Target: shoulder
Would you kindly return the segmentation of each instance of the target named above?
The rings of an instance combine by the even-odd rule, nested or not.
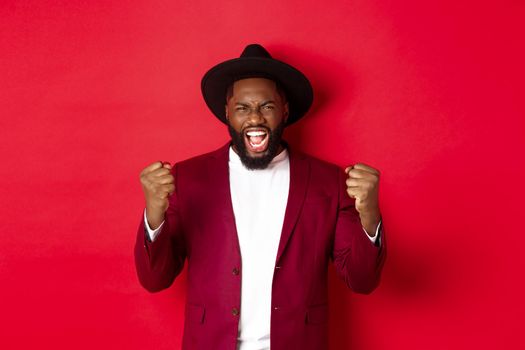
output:
[[[298,162],[303,162],[308,164],[307,170],[308,182],[312,191],[327,194],[336,194],[339,190],[345,180],[345,176],[343,168],[335,164],[311,155],[291,148],[290,152],[291,156],[291,162],[297,161]],[[297,171],[296,170],[292,176],[306,176]]]
[[[179,161],[175,163],[177,169],[183,169],[183,170],[196,168],[200,168],[209,166],[211,161],[215,159],[219,159],[223,158],[223,159],[227,160],[228,155],[229,143],[224,145],[217,149],[203,154],[198,155]]]
[[[213,151],[198,155],[176,162],[173,167],[173,173],[177,186],[184,185],[182,186],[192,187],[191,184],[198,186],[209,183],[212,178],[210,174],[214,174],[217,176],[227,175],[228,155],[229,144],[227,144]]]

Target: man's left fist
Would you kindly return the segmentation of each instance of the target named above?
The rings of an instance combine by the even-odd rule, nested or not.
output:
[[[355,207],[360,216],[362,225],[368,233],[374,233],[381,218],[378,201],[379,171],[371,167],[361,163],[345,168],[345,173],[347,173],[348,177],[346,181],[348,195],[352,198],[355,198]]]

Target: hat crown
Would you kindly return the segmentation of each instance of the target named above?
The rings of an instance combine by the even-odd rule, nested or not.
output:
[[[268,58],[272,58],[272,57],[269,53],[264,47],[259,44],[250,44],[245,47],[245,48],[241,54],[240,57],[253,57]]]
[[[303,117],[311,106],[313,99],[313,89],[305,75],[295,68],[288,64],[279,60],[273,59],[269,52],[260,44],[253,43],[246,46],[239,57],[219,63],[206,72],[201,81],[201,90],[206,103],[214,115],[225,124],[229,124],[225,111],[225,98],[228,87],[237,80],[255,77],[266,78],[276,81],[284,91],[289,105],[289,114],[286,124],[288,126]]]

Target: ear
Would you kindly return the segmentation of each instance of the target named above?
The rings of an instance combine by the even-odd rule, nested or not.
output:
[[[225,117],[228,121],[229,120],[228,111],[228,106],[229,105],[225,104]]]
[[[283,113],[283,117],[285,118],[283,118],[285,123],[287,122],[289,115],[289,105],[287,101],[284,106]]]

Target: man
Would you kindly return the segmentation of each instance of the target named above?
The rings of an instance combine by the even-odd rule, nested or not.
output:
[[[359,293],[369,293],[376,287],[385,256],[385,241],[378,201],[379,171],[360,163],[343,169],[298,152],[281,140],[283,129],[303,116],[312,104],[313,93],[310,83],[302,73],[283,62],[276,60],[259,44],[247,45],[240,57],[219,64],[206,72],[201,85],[204,98],[211,111],[230,129],[231,141],[218,150],[174,164],[155,162],[141,172],[141,181],[146,201],[146,207],[138,229],[135,256],[139,281],[151,293],[169,287],[187,260],[187,294],[183,349],[270,349],[274,350],[311,349],[326,349],[328,341],[327,267],[330,260],[334,262],[337,272],[350,288]]]

